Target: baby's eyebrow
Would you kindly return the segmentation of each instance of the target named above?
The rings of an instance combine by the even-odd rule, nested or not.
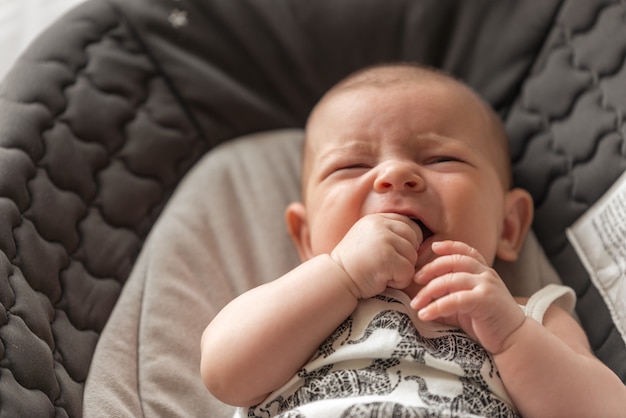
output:
[[[352,140],[331,148],[319,155],[318,159],[323,162],[330,159],[343,156],[366,155],[370,155],[374,153],[376,149],[376,145],[371,142],[366,141]]]
[[[458,139],[452,138],[445,136],[432,132],[425,133],[421,133],[415,136],[413,139],[421,144],[428,145],[441,145],[447,143],[451,141],[458,141]]]
[[[412,138],[419,148],[424,147],[422,148],[433,147],[450,146],[461,149],[477,150],[476,145],[471,141],[469,141],[462,137],[451,137],[431,132],[421,133]]]

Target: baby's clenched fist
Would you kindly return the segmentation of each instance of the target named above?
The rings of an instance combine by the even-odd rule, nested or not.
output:
[[[418,225],[406,216],[393,213],[378,213],[365,216],[356,222],[331,253],[331,258],[341,266],[355,286],[359,294],[354,296],[362,299],[372,297],[384,291],[386,287],[403,289],[412,283],[415,275],[415,266],[418,256],[418,249],[422,242],[423,238],[421,230]]]

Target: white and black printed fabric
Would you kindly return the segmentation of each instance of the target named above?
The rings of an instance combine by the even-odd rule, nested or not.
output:
[[[402,291],[387,289],[383,294],[360,302],[356,309],[318,349],[308,364],[303,367],[294,378],[258,405],[247,409],[243,408],[238,411],[239,417],[326,417],[499,417],[519,417],[502,383],[492,356],[462,330],[433,322],[422,322],[409,305],[410,299]],[[553,302],[570,312],[574,308],[575,298],[573,291],[565,286],[548,285],[532,296],[525,307],[521,307],[527,316],[541,323],[545,312]]]

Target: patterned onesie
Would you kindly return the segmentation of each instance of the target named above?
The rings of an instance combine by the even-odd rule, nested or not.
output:
[[[401,291],[387,289],[383,294],[360,302],[355,310],[318,349],[309,362],[286,384],[254,407],[238,409],[236,417],[279,417],[283,418],[312,417],[519,417],[503,385],[491,355],[460,329],[433,322],[422,322],[409,306],[410,299]],[[573,291],[563,286],[549,285],[533,295],[524,308],[526,315],[540,322],[549,305],[559,299],[570,312],[575,301]]]

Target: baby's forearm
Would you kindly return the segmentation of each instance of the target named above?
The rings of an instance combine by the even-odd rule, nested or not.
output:
[[[621,416],[626,410],[626,390],[620,379],[598,360],[592,356],[581,343],[580,349],[565,344],[563,340],[532,319],[526,319],[525,323],[517,330],[508,349],[494,356],[502,379],[512,399],[524,417],[575,417],[601,416],[606,417]]]
[[[322,255],[308,261],[279,279],[245,293],[225,307],[208,326],[202,337],[202,375],[207,388],[219,399],[229,404],[245,406],[259,402],[268,394],[288,381],[305,363],[329,334],[356,308],[357,300],[345,283],[344,272],[328,255]]]

